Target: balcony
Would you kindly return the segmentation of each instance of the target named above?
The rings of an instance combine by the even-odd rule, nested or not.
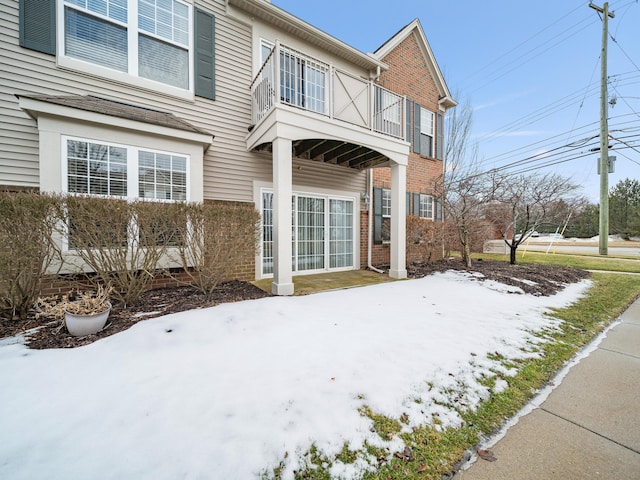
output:
[[[252,122],[255,127],[278,105],[290,107],[321,116],[332,121],[340,122],[397,140],[405,140],[405,97],[396,94],[374,83],[344,71],[276,42],[251,85],[252,111]]]

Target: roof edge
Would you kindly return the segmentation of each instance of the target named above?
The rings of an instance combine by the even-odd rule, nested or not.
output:
[[[361,67],[373,70],[380,69],[387,70],[388,66],[372,53],[365,53],[327,33],[277,6],[268,1],[262,0],[227,0],[228,5],[234,6],[270,23],[281,22],[287,25],[303,37],[314,39],[317,44],[350,61]]]

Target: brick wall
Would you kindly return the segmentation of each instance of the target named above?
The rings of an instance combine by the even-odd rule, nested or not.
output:
[[[408,37],[382,59],[390,68],[386,71],[381,73],[377,83],[392,91],[407,96],[411,101],[416,102],[435,113],[439,112],[439,93],[431,71],[424,58],[416,37],[412,34]],[[408,157],[406,191],[412,193],[433,194],[434,181],[443,173],[443,161],[420,155],[411,151]],[[390,261],[390,246],[386,244],[372,246],[372,265],[388,265]],[[373,172],[373,186],[390,189],[391,185],[391,168],[375,168]],[[409,248],[407,263],[419,258],[414,252],[415,248]],[[366,265],[366,243],[363,247],[365,261],[362,265]],[[413,131],[413,115],[411,121],[411,131]]]

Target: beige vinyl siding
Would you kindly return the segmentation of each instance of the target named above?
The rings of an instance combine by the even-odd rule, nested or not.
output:
[[[88,94],[169,112],[215,135],[213,143],[204,156],[204,198],[212,199],[253,202],[253,180],[271,182],[271,155],[247,152],[245,139],[251,119],[250,84],[253,77],[252,58],[254,35],[250,26],[227,16],[224,0],[198,0],[195,5],[214,14],[216,18],[216,101],[196,97],[192,102],[88,74],[57,67],[55,57],[19,47],[18,0],[0,0],[0,101],[0,185],[39,186],[38,133],[36,121],[19,108],[16,94],[34,95],[45,94],[49,95]],[[365,191],[365,173],[311,161],[295,160],[294,179],[296,184],[353,191]]]

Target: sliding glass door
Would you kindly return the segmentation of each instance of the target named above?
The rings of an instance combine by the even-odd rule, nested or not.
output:
[[[292,200],[292,267],[294,272],[317,272],[335,269],[347,269],[354,267],[354,221],[354,200],[334,197],[325,195],[294,194]],[[262,274],[273,274],[273,192],[263,190],[261,207],[263,220],[262,237]]]

